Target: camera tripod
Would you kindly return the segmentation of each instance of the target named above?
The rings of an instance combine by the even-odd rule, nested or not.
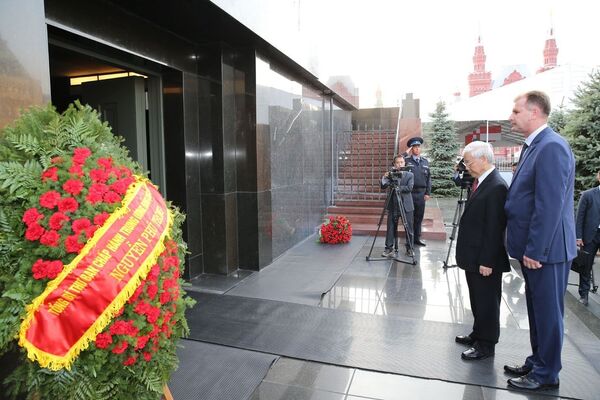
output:
[[[389,260],[391,259],[401,263],[412,265],[416,265],[418,263],[415,259],[414,251],[413,234],[409,232],[406,220],[406,215],[402,198],[400,195],[400,189],[395,179],[390,179],[390,189],[388,190],[388,194],[380,216],[377,228],[369,253],[366,257],[366,261],[378,261]],[[408,261],[397,258],[398,252],[398,228],[394,233],[394,248],[396,256],[394,257],[371,257],[376,239],[380,230],[381,225],[389,204],[392,200],[392,196],[395,196],[398,202],[400,213],[400,219],[404,228],[404,230],[407,236],[407,245],[412,261]]]
[[[458,229],[461,217],[464,210],[464,206],[471,192],[471,184],[467,185],[461,185],[461,189],[454,215],[452,225],[453,228],[450,237],[450,242],[448,248],[447,255],[445,261],[443,261],[443,268],[446,269],[452,267],[457,267],[457,264],[449,265],[448,263],[453,243],[457,236]],[[466,188],[467,197],[463,199],[464,191]]]

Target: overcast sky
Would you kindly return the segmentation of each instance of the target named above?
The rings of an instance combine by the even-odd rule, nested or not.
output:
[[[394,105],[407,91],[422,99],[423,106],[437,98],[445,98],[457,90],[468,96],[467,76],[473,69],[472,58],[477,37],[481,35],[487,57],[486,70],[491,71],[493,80],[505,66],[524,64],[533,74],[543,63],[543,48],[552,25],[559,49],[558,64],[600,65],[600,1],[556,0],[537,1],[521,0],[483,1],[456,0],[452,1],[420,0],[416,1],[374,0],[321,0],[323,11],[334,16],[335,22],[350,32],[346,40],[324,41],[320,47],[319,67],[322,75],[349,74],[360,89],[361,107],[374,106],[376,87],[381,86],[385,105]],[[300,0],[307,3],[316,3],[320,0]]]
[[[558,64],[574,63],[593,66],[600,64],[600,0],[504,0],[500,1],[470,0],[213,0],[239,20],[245,23],[271,43],[317,74],[325,83],[330,75],[349,75],[359,89],[361,108],[375,106],[375,91],[381,86],[385,106],[395,106],[408,91],[421,99],[422,117],[437,100],[447,98],[457,91],[468,96],[467,76],[473,69],[472,58],[477,39],[481,35],[487,57],[486,69],[491,72],[493,79],[505,66],[524,64],[532,74],[543,64],[543,48],[552,25],[559,49]]]

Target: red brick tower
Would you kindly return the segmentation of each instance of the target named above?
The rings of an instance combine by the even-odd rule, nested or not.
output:
[[[478,36],[478,43],[475,48],[474,57],[473,55],[474,72],[469,74],[469,95],[470,97],[489,91],[492,87],[491,72],[485,71],[485,65],[486,57],[483,46],[481,43],[481,38]]]
[[[544,56],[544,66],[538,69],[537,73],[543,72],[547,70],[551,69],[557,66],[557,61],[558,49],[555,38],[553,36],[553,27],[550,30],[550,37],[546,40],[544,50],[543,52]]]

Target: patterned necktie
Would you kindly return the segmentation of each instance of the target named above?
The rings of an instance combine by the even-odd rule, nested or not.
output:
[[[473,183],[472,188],[471,194],[472,194],[477,190],[478,186],[479,183],[477,178],[476,178]]]

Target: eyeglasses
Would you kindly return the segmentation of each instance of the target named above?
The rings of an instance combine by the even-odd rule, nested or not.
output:
[[[464,157],[463,160],[463,161],[466,166],[469,166],[474,163],[477,159],[478,158],[475,158],[471,160],[470,161],[465,159]]]

